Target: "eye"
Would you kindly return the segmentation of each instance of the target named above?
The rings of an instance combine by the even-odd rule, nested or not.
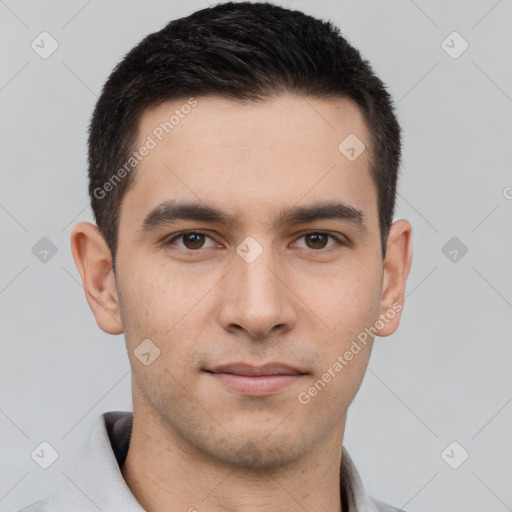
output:
[[[165,247],[175,245],[184,250],[195,252],[210,247],[215,247],[215,242],[212,237],[201,231],[185,231],[177,234],[171,238],[164,241],[163,243]],[[297,240],[305,239],[306,243],[305,247],[298,247],[319,251],[337,245],[344,245],[344,242],[338,237],[327,232],[320,232],[316,231],[303,234]],[[212,242],[210,246],[205,246],[205,239],[210,239]],[[329,238],[335,241],[332,245],[327,245]],[[176,243],[177,241],[181,241],[183,245]],[[297,242],[293,243],[296,247]]]
[[[193,251],[204,248],[204,242],[205,238],[213,239],[205,233],[198,231],[190,231],[186,232],[182,232],[164,242],[165,246],[173,245],[177,245],[183,249]],[[183,240],[184,246],[173,243],[177,240]],[[215,246],[213,244],[211,247]]]
[[[319,250],[326,249],[326,245],[329,238],[330,238],[336,241],[333,245],[344,245],[341,239],[329,233],[325,232],[311,232],[302,235],[299,240],[305,238],[307,245],[309,242],[310,246],[304,247],[308,249]],[[330,247],[332,246],[327,246],[327,248]]]

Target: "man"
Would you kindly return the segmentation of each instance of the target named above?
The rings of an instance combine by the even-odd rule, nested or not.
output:
[[[27,508],[25,512],[198,511],[398,511],[368,495],[343,443],[348,408],[362,383],[375,336],[388,336],[398,328],[411,256],[411,226],[405,219],[392,222],[401,149],[400,132],[388,92],[367,64],[330,23],[267,3],[225,3],[173,21],[135,46],[112,72],[95,107],[89,130],[89,189],[97,226],[82,221],[72,232],[72,250],[90,306],[101,329],[112,334],[124,333],[132,371],[133,412],[105,412],[98,420],[90,444],[63,485],[54,495]]]

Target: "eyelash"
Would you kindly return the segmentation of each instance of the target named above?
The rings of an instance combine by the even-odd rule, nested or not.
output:
[[[163,244],[166,247],[173,245],[175,240],[177,240],[187,235],[194,234],[203,235],[206,237],[213,239],[210,235],[202,231],[194,230],[187,231],[183,231],[176,234],[171,238],[164,241]],[[321,231],[311,231],[301,234],[297,240],[302,238],[308,235],[317,234],[322,235],[326,235],[335,240],[338,246],[348,245],[348,244],[339,237],[329,232]],[[189,253],[199,253],[202,248],[194,250],[190,249],[179,248],[179,249]],[[318,252],[324,252],[334,247],[335,246],[330,247],[321,249],[310,249],[311,251]]]

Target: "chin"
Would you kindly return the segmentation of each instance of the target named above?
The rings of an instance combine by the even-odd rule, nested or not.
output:
[[[208,451],[210,455],[215,458],[223,461],[238,468],[255,469],[259,469],[266,470],[287,465],[300,458],[310,447],[305,444],[307,442],[299,440],[293,441],[288,432],[273,436],[271,440],[267,434],[255,435],[254,429],[251,434],[244,436],[238,433],[223,440],[226,442],[215,443]]]

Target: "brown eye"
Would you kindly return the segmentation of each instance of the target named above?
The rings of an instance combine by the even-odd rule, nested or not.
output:
[[[187,249],[188,249],[192,250],[201,248],[201,247],[204,242],[204,235],[199,233],[190,233],[188,234],[182,235],[182,238]]]
[[[171,246],[176,245],[181,248],[185,250],[196,251],[203,248],[206,239],[214,240],[209,236],[204,233],[196,231],[191,231],[189,232],[183,232],[178,234],[164,243],[165,246]],[[181,244],[177,243],[178,241],[182,242]]]
[[[341,239],[329,233],[325,232],[312,232],[302,235],[299,239],[305,239],[305,248],[314,250],[319,251],[323,249],[329,248],[333,245],[341,246],[343,243]],[[327,245],[330,238],[335,241],[334,244]]]
[[[309,247],[311,248],[316,249],[321,249],[325,248],[325,246],[328,240],[329,235],[328,235],[324,233],[311,233],[313,234],[309,234],[305,235],[306,240],[307,240],[313,245]]]

